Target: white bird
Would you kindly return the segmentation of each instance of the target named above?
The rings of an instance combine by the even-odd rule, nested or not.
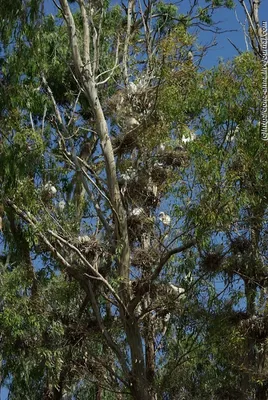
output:
[[[228,142],[233,142],[235,139],[235,135],[237,135],[240,131],[238,124],[235,129],[230,131],[227,133],[225,141]]]
[[[165,151],[166,146],[164,145],[166,144],[161,143],[159,146],[159,150],[163,152],[164,151]]]
[[[179,296],[184,298],[185,290],[184,288],[179,287],[175,285],[170,282],[168,283],[170,284],[168,284],[170,288],[169,293],[173,295]]]
[[[126,183],[131,180],[135,178],[136,174],[136,172],[133,167],[131,167],[127,169],[126,172],[121,174],[121,176],[122,180]]]
[[[138,304],[135,309],[134,312],[135,316],[138,317],[141,315],[142,311],[142,309],[141,304]]]
[[[61,200],[58,204],[58,208],[61,212],[65,209],[66,205],[65,201],[63,200]]]
[[[192,52],[190,50],[188,53],[188,58],[190,61],[194,61],[193,60],[194,57]]]
[[[137,91],[137,87],[135,83],[134,82],[130,82],[127,89],[128,89],[128,90],[130,94],[135,94]]]
[[[123,173],[122,175],[121,173],[121,177],[124,182],[127,182],[131,180],[130,174],[129,176],[127,173]]]
[[[240,131],[239,125],[237,125],[234,131],[234,134],[238,134]]]
[[[82,244],[87,243],[91,241],[90,237],[86,235],[82,236],[78,236],[78,242]]]
[[[227,133],[225,140],[225,142],[233,142],[235,138],[234,137],[234,132],[231,131]]]
[[[148,250],[150,247],[151,242],[150,237],[147,233],[143,233],[141,237],[141,241],[142,247],[143,249]]]
[[[159,220],[164,224],[162,225],[169,226],[171,222],[171,217],[163,212],[160,212],[159,215]]]
[[[136,170],[132,167],[128,167],[126,171],[130,178],[131,179],[135,178],[136,174]]]
[[[196,134],[195,134],[191,132],[189,134],[185,135],[183,135],[181,140],[183,144],[184,142],[184,144],[194,141],[196,138]]]
[[[44,189],[48,194],[52,196],[56,194],[57,192],[57,190],[55,186],[53,186],[51,182],[49,182],[44,185]]]
[[[149,83],[148,77],[145,77],[143,75],[137,83],[137,90],[141,91],[147,87]]]
[[[155,162],[153,165],[154,167],[159,168],[163,168],[164,166],[164,164],[159,162]]]
[[[190,270],[187,274],[186,273],[184,279],[186,283],[191,284],[193,282],[193,278],[192,273]]]
[[[165,324],[169,324],[168,323],[171,317],[171,315],[172,314],[168,313],[164,316],[163,320]]]
[[[139,123],[137,119],[133,117],[127,117],[124,122],[125,122],[125,124],[126,128],[130,130],[135,128],[135,127],[139,126]]]
[[[139,207],[135,208],[131,211],[130,216],[139,216],[143,213],[143,209],[144,208]]]

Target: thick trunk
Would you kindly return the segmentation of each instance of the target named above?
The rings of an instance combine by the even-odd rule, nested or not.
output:
[[[133,399],[138,400],[155,400],[155,397],[151,397],[150,383],[147,377],[146,368],[144,359],[143,346],[140,329],[137,321],[134,315],[132,318],[125,318],[125,327],[126,331],[127,339],[130,349],[132,366],[130,378],[130,388]]]
[[[156,400],[156,399],[152,393],[150,393],[148,386],[145,386],[142,382],[138,382],[137,380],[135,381],[133,381],[133,385],[131,389],[131,394],[134,400]]]
[[[115,237],[116,241],[121,248],[121,252],[119,260],[119,273],[123,283],[123,289],[128,288],[130,257],[130,252],[128,238],[127,220],[120,193],[116,172],[116,166],[112,144],[109,134],[106,120],[104,116],[102,108],[98,98],[98,94],[96,88],[90,81],[86,80],[84,83],[85,91],[89,104],[93,106],[96,119],[96,129],[101,142],[102,149],[105,160],[108,187],[110,195],[110,199],[113,207],[113,211],[115,227]],[[122,293],[127,293],[126,289]],[[129,301],[126,297],[124,300]]]
[[[97,385],[96,392],[96,400],[101,400],[102,398],[102,389],[101,387]]]

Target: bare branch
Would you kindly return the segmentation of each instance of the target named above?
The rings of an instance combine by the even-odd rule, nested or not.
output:
[[[126,86],[127,84],[129,79],[128,78],[128,53],[130,38],[132,22],[133,11],[135,3],[135,0],[129,0],[128,2],[127,15],[127,27],[124,45],[123,56],[123,72],[124,82]]]
[[[29,115],[30,117],[31,126],[33,131],[34,132],[35,132],[35,128],[32,116],[32,112],[31,111]]]
[[[71,115],[71,117],[67,125],[67,127],[73,122],[76,108],[81,94],[81,89],[80,89],[75,102]]]
[[[157,267],[153,273],[151,277],[151,281],[154,281],[158,277],[162,270],[162,269],[168,261],[172,255],[173,255],[184,252],[185,251],[192,247],[196,244],[196,240],[193,240],[179,247],[175,248],[174,248],[168,251],[161,259]]]
[[[48,233],[62,243],[67,247],[71,249],[78,254],[79,257],[90,270],[93,275],[91,278],[96,278],[102,282],[106,286],[117,301],[120,307],[126,312],[127,311],[124,305],[121,300],[112,287],[108,282],[88,261],[79,250],[79,249],[70,243],[55,232],[48,228]],[[37,219],[28,212],[21,209],[10,199],[6,199],[5,201],[16,213],[18,215],[25,221],[31,225],[32,227],[36,229],[38,223]],[[42,232],[38,231],[37,233],[39,237],[43,240],[50,250],[61,262],[65,267],[69,269],[74,270],[71,265],[58,251],[50,242]]]
[[[99,205],[95,200],[88,186],[88,184],[85,178],[87,178],[93,185],[98,191],[105,200],[107,200],[111,207],[114,212],[116,212],[114,209],[112,204],[109,198],[103,192],[94,181],[86,172],[80,165],[73,144],[72,153],[72,157],[77,170],[82,172],[81,178],[84,187],[91,200],[92,200],[96,210],[97,214],[101,221],[107,232],[111,235],[112,231],[110,227],[102,213]]]
[[[42,121],[42,127],[41,129],[42,135],[44,134],[45,124],[45,120],[47,111],[47,107],[45,103],[44,109]]]
[[[119,48],[120,44],[119,37],[118,37],[116,49],[115,61],[114,66],[110,69],[103,72],[96,77],[96,81],[98,81],[98,80],[101,76],[110,72],[110,73],[106,79],[100,82],[96,82],[98,83],[95,85],[100,85],[105,83],[110,80],[115,70],[115,69],[119,67],[118,60],[119,52]]]
[[[83,55],[84,61],[86,68],[88,68],[91,75],[92,75],[91,61],[90,58],[90,38],[89,23],[89,19],[88,17],[84,0],[78,0],[81,12],[82,19],[83,25]]]
[[[71,46],[71,47],[73,58],[75,65],[76,72],[79,78],[82,78],[82,74],[83,66],[81,55],[80,53],[78,40],[75,23],[74,19],[67,0],[59,0],[61,5],[62,9],[63,16],[66,22],[68,30],[69,30],[69,35]],[[87,72],[90,72],[89,68]]]
[[[245,12],[248,21],[249,27],[249,34],[251,42],[252,47],[256,56],[260,58],[262,57],[262,46],[261,35],[262,35],[259,21],[259,17],[258,13],[259,13],[260,0],[254,0],[256,1],[250,3],[250,13],[249,11],[244,1],[245,0],[239,0]]]

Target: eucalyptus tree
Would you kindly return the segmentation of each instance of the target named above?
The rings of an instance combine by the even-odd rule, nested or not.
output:
[[[261,225],[266,212],[253,192],[265,182],[265,161],[259,156],[257,165],[253,164],[253,155],[260,154],[264,144],[252,138],[258,135],[259,97],[258,64],[248,55],[238,58],[231,67],[222,66],[207,74],[199,72],[199,64],[207,48],[198,45],[190,33],[191,27],[211,25],[215,8],[232,3],[219,1],[202,8],[195,1],[188,14],[180,14],[176,6],[156,1],[141,2],[132,0],[113,6],[104,1],[75,1],[59,0],[57,15],[44,15],[41,3],[27,2],[3,12],[8,23],[2,26],[3,56],[1,66],[1,155],[3,167],[1,173],[2,225],[5,248],[2,255],[1,322],[4,341],[2,345],[2,375],[9,384],[11,398],[63,398],[72,395],[76,398],[119,398],[152,399],[163,396],[170,398],[219,398],[225,380],[236,376],[232,391],[247,382],[253,363],[256,372],[256,354],[243,362],[244,374],[239,368],[242,351],[252,345],[241,329],[246,330],[254,315],[254,300],[263,282],[248,274],[250,260],[264,268],[258,245],[260,236],[248,244],[245,259],[238,242],[236,220],[254,214],[246,220],[248,232],[253,232],[257,212]],[[229,361],[215,344],[219,339],[213,318],[221,324],[229,310],[234,321],[240,316],[231,305],[221,314],[222,302],[218,301],[210,280],[221,271],[232,281],[236,275],[243,279],[248,310],[243,324],[235,325],[231,339],[227,334],[230,324],[224,326],[221,332],[229,356],[235,348],[238,355]],[[213,362],[207,363],[206,376],[202,376],[203,359],[213,354]],[[222,235],[225,248],[214,249],[216,235]],[[232,296],[235,302],[242,293],[234,289]],[[252,387],[243,387],[252,394]],[[208,390],[207,382],[213,383]]]

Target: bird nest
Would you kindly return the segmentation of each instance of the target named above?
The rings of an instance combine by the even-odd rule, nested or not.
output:
[[[126,133],[122,133],[112,139],[112,145],[114,149],[115,154],[123,154],[128,153],[132,151],[136,148],[139,147],[139,135],[137,135],[136,128],[135,128],[130,131]]]
[[[207,272],[217,272],[221,267],[223,261],[223,257],[221,253],[217,252],[209,252],[202,256],[201,259],[200,265],[203,270]]]
[[[153,166],[151,177],[152,177],[152,181],[159,185],[165,183],[168,178],[171,172],[166,166],[157,164]]]
[[[74,244],[82,254],[87,256],[90,258],[94,258],[95,255],[102,253],[103,249],[98,241],[95,236],[88,236],[84,235],[86,236],[79,236],[76,240]]]
[[[129,216],[127,222],[128,220],[128,228],[129,238],[130,242],[136,241],[138,239],[140,242],[142,239],[142,235],[147,233],[151,231],[153,226],[153,222],[151,218],[148,217],[144,214],[137,216]]]
[[[241,254],[248,252],[251,247],[251,244],[249,240],[245,238],[241,237],[238,237],[231,241],[231,248],[234,254],[243,253]]]
[[[181,150],[169,150],[164,152],[159,158],[160,161],[167,166],[169,166],[175,168],[185,167],[187,166],[189,162],[189,157],[188,159],[187,152],[183,149],[179,149]]]
[[[159,256],[158,252],[154,249],[142,249],[138,248],[134,250],[132,257],[132,265],[136,267],[140,267],[144,269],[150,269],[150,271],[155,264],[159,261]]]
[[[159,198],[157,195],[157,185],[149,182],[149,177],[145,174],[141,174],[134,180],[128,181],[127,191],[131,201],[139,206],[150,207],[156,208],[159,204]]]
[[[260,340],[265,340],[268,336],[268,318],[266,317],[253,315],[249,318],[241,321],[239,325],[242,332],[243,332],[244,335],[245,333],[252,338]]]

